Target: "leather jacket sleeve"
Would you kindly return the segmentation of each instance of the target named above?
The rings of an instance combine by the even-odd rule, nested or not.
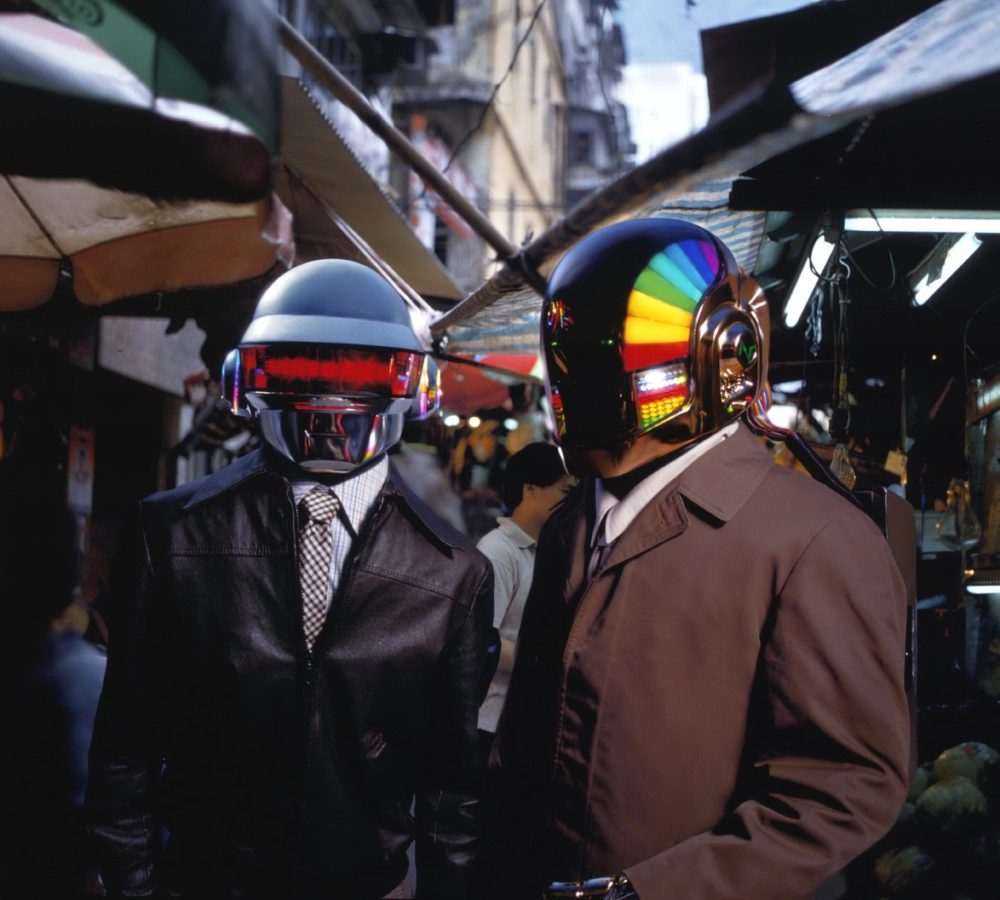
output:
[[[131,603],[123,604],[111,625],[108,664],[91,746],[86,807],[87,821],[109,897],[154,896],[154,855],[159,836],[154,806],[154,796],[161,767],[162,745],[158,737],[153,672],[155,668],[156,627],[152,611],[153,578],[149,555],[143,547],[142,573]]]
[[[480,776],[476,768],[477,720],[485,667],[495,664],[489,656],[489,646],[493,633],[493,575],[488,563],[476,589],[472,604],[449,642],[443,672],[446,706],[434,772],[434,782],[416,794],[417,838],[416,842],[417,896],[429,900],[464,900],[475,895],[482,844],[481,802],[478,797]]]

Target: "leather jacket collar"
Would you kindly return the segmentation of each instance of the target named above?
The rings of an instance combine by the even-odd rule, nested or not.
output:
[[[292,463],[265,444],[206,479],[201,479],[192,485],[190,494],[182,509],[189,511],[214,498],[236,489],[249,480],[260,477],[276,479],[286,482],[296,477],[301,477],[301,471]],[[385,494],[393,498],[409,516],[431,539],[447,548],[456,549],[466,543],[458,533],[451,530],[446,523],[439,522],[426,505],[400,478],[390,465],[389,475],[383,490]]]

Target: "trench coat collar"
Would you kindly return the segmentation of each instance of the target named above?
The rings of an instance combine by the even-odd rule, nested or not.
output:
[[[688,511],[685,500],[706,514],[704,518],[717,527],[729,521],[746,502],[774,463],[770,456],[748,429],[742,424],[734,434],[683,470],[678,479],[667,485],[644,507],[615,543],[601,571],[620,564],[682,533],[688,526]]]
[[[225,493],[236,490],[250,479],[261,477],[270,477],[287,481],[302,477],[302,472],[291,462],[265,444],[210,476],[192,483],[189,495],[182,508],[187,511]],[[398,502],[416,523],[436,541],[445,547],[454,549],[463,546],[466,542],[460,535],[432,513],[426,505],[402,480],[390,465],[387,478],[382,490]]]
[[[733,435],[686,469],[681,475],[677,489],[679,493],[708,513],[720,523],[729,521],[746,502],[775,463],[771,456],[747,427],[742,424]]]

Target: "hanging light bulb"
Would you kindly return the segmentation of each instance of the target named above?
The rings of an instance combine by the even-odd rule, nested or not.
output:
[[[831,464],[831,471],[848,490],[852,490],[856,480],[856,473],[850,462],[847,447],[842,443],[838,443],[835,448]]]

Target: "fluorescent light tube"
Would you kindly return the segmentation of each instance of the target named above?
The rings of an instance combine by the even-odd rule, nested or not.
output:
[[[817,237],[802,264],[786,300],[784,310],[784,322],[787,327],[792,328],[797,324],[805,307],[812,295],[822,274],[826,268],[837,244],[830,242],[822,232]]]
[[[965,591],[971,594],[996,594],[1000,593],[1000,582],[992,583],[981,583],[965,584]]]
[[[975,233],[969,232],[959,235],[948,235],[940,240],[933,250],[910,274],[910,284],[913,295],[914,306],[921,306],[969,259],[982,243]]]
[[[929,211],[890,209],[855,209],[844,212],[844,231],[878,232],[955,233],[977,232],[984,233],[1000,233],[1000,211],[974,211],[940,210]]]
[[[1000,571],[995,566],[983,569],[965,569],[964,574],[964,588],[966,592],[973,594],[1000,594]]]

